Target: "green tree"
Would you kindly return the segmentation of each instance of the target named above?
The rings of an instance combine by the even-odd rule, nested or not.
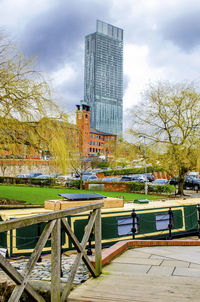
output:
[[[63,114],[55,103],[51,100],[51,89],[42,73],[36,70],[34,60],[25,58],[21,52],[11,43],[4,37],[0,35],[0,155],[11,154],[19,155],[25,150],[31,152],[36,149],[39,152],[46,149],[50,153],[59,169],[64,173],[69,163],[68,149],[72,139],[67,134],[66,130],[69,126],[67,114]]]
[[[137,152],[137,148],[133,143],[129,142],[122,137],[119,136],[117,139],[116,146],[114,154],[114,158],[113,162],[109,165],[113,167],[111,168],[116,168],[114,167],[119,166],[123,167],[127,165],[128,164],[132,163],[133,160],[137,159],[138,155]]]
[[[161,167],[170,174],[178,176],[179,184],[178,193],[183,195],[184,176],[191,169],[196,169],[199,158],[199,152],[198,152],[200,140],[200,92],[191,84],[187,84],[183,83],[179,84],[171,84],[168,82],[159,83],[155,85],[150,85],[143,95],[143,100],[138,105],[134,107],[132,114],[132,127],[129,132],[138,140],[139,135],[145,137],[146,143],[156,152],[153,152],[152,161]]]

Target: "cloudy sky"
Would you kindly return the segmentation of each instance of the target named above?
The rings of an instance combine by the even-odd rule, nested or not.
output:
[[[140,100],[140,95],[148,83],[160,80],[169,80],[174,82],[187,81],[199,81],[200,73],[200,0],[194,0],[33,0],[0,0],[0,29],[5,31],[19,46],[27,56],[36,56],[39,70],[46,71],[51,81],[56,101],[65,112],[75,110],[74,105],[79,103],[83,96],[84,36],[96,31],[96,18],[124,29],[124,116],[126,116],[130,108]]]

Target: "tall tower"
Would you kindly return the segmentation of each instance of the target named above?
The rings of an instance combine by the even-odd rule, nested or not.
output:
[[[88,156],[89,150],[90,132],[90,107],[86,105],[76,105],[77,108],[76,113],[76,124],[78,128],[79,132],[79,150],[82,155],[87,156]]]
[[[118,134],[122,133],[123,114],[123,30],[101,21],[97,20],[96,27],[96,32],[85,37],[85,59],[84,82],[84,103],[90,106],[91,110],[90,121],[90,127],[102,132],[113,134]]]

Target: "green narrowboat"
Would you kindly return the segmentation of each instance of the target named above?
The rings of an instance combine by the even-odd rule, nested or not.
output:
[[[102,209],[102,244],[105,248],[119,241],[133,239],[133,212],[134,214],[135,229],[134,236],[135,239],[166,239],[189,235],[198,234],[199,230],[198,222],[199,218],[198,204],[200,203],[200,199],[190,199],[186,200],[156,201],[150,201],[147,203],[127,203],[121,208]],[[39,224],[30,226],[2,233],[0,233],[0,247],[7,248],[9,256],[29,255],[32,252],[46,223]],[[5,221],[10,219],[21,218],[30,215],[36,215],[52,211],[50,210],[39,208],[35,209],[30,209],[0,210],[0,220]],[[79,240],[81,242],[88,219],[89,213],[85,212],[78,215],[73,215],[66,218],[69,224]],[[62,231],[62,247],[63,251],[69,250],[73,249],[73,245],[69,240],[67,234]],[[43,252],[49,253],[51,249],[51,238],[49,238]],[[93,245],[94,244],[93,237],[91,237]],[[171,229],[168,228],[171,223]]]

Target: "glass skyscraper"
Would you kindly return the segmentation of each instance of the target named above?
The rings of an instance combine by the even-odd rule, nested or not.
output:
[[[99,131],[111,134],[122,134],[123,110],[123,30],[101,21],[97,20],[96,27],[96,32],[85,37],[85,59],[84,82],[84,103],[91,107],[91,118],[90,123],[91,127]]]

